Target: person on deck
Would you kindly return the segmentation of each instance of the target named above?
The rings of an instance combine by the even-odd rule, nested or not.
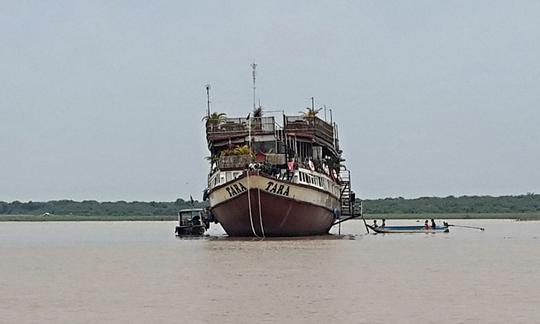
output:
[[[382,223],[381,227],[383,227],[384,229],[385,225],[385,219],[382,219]]]
[[[430,229],[428,221],[429,220],[425,220],[424,228],[425,230],[429,230]]]
[[[376,227],[374,228],[378,227],[377,220],[374,220],[373,223],[373,227]]]
[[[436,225],[434,219],[431,219],[431,226],[434,230],[436,227]]]

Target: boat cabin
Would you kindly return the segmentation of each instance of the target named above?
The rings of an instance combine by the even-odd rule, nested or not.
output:
[[[243,118],[226,118],[206,123],[206,133],[212,168],[218,168],[222,170],[245,169],[250,162],[266,163],[279,167],[286,168],[287,162],[293,160],[298,166],[313,169],[319,169],[328,173],[333,170],[339,173],[339,167],[342,160],[339,145],[337,124],[323,120],[316,116],[290,116],[282,114],[280,121],[274,116]]]

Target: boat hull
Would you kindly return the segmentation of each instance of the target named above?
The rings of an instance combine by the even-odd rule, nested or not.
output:
[[[234,195],[223,200],[223,195],[218,192],[210,193],[211,211],[229,236],[271,236],[275,237],[319,235],[328,233],[335,219],[335,213],[338,206],[338,200],[322,191],[303,187],[269,178],[253,176],[248,186],[245,179],[238,179],[236,188],[242,188]],[[276,187],[284,186],[279,195],[279,188],[271,192]],[[234,188],[234,183],[228,184],[228,188]],[[268,182],[274,182],[273,186],[268,186]]]

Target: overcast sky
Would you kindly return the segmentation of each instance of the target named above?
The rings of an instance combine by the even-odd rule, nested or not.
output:
[[[361,198],[437,196],[476,194],[502,195],[540,192],[540,2],[532,1],[185,1],[4,1],[0,2],[0,200],[96,199],[101,200],[173,200],[179,197],[200,199],[207,178],[207,151],[202,121],[206,103],[204,85],[210,82],[213,110],[244,117],[251,110],[251,62],[258,62],[258,96],[266,109],[283,109],[293,114],[305,108],[313,95],[317,105],[332,108],[334,119],[339,123],[342,148],[352,175],[353,187]]]

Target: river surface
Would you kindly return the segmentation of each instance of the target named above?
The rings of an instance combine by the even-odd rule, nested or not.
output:
[[[175,222],[94,222],[0,223],[0,323],[393,323],[540,323],[540,222],[519,222],[507,220],[455,221],[450,223],[486,227],[485,232],[452,227],[450,233],[418,234],[366,235],[362,222],[354,221],[343,224],[340,235],[293,239],[228,239],[219,226],[212,226],[209,237],[194,239],[178,239],[173,235]],[[390,221],[386,224],[417,224],[416,221]]]

